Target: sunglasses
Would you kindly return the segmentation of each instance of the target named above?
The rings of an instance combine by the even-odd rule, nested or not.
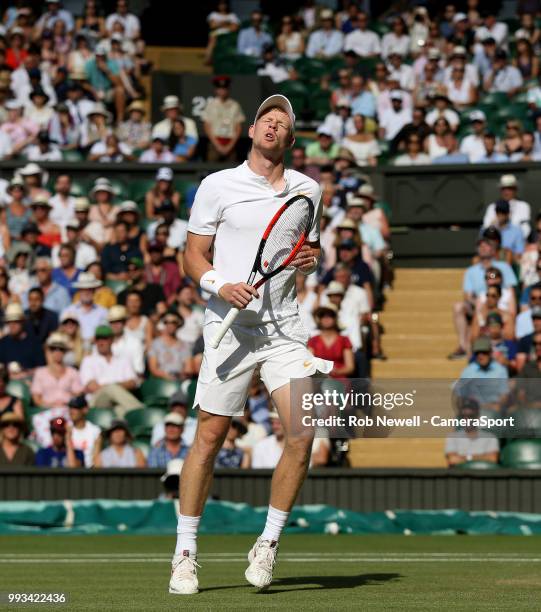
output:
[[[541,346],[541,341],[537,341],[539,342],[533,342],[533,345],[536,346]]]
[[[50,346],[49,349],[50,351],[55,352],[61,352],[65,353],[66,351],[67,350],[63,347],[57,346]]]
[[[487,297],[499,297],[497,293],[493,292],[489,292],[488,294],[487,292]]]
[[[167,325],[172,324],[176,325],[180,322],[176,319],[165,319],[164,322]]]

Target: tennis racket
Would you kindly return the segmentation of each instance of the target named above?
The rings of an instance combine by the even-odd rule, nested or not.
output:
[[[247,283],[257,289],[270,279],[285,269],[293,260],[307,239],[314,219],[314,206],[312,200],[304,195],[296,195],[283,204],[270,221],[262,237]],[[240,309],[232,307],[225,317],[210,344],[212,348],[217,348],[224,336],[238,316]],[[258,274],[262,277],[254,284],[255,279]]]

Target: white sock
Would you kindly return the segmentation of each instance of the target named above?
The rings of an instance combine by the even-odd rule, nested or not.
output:
[[[175,552],[175,555],[179,555],[183,554],[183,551],[188,550],[190,557],[195,557],[197,553],[197,535],[198,527],[202,516],[193,517],[193,516],[179,515],[177,525],[177,540]]]
[[[289,514],[289,512],[285,512],[277,509],[269,505],[265,528],[261,536],[262,540],[278,541],[280,537],[281,533],[287,522]]]

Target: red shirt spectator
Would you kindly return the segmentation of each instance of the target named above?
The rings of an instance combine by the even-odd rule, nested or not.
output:
[[[336,307],[329,305],[318,308],[314,314],[320,334],[311,338],[308,342],[308,349],[317,357],[334,362],[334,367],[330,374],[331,377],[338,378],[351,376],[354,372],[354,361],[351,341],[345,336],[340,335],[338,325]]]

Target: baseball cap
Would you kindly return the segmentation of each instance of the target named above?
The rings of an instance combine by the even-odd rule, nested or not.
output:
[[[333,138],[332,137],[332,133],[330,129],[326,126],[324,125],[320,125],[317,129],[317,133],[318,135],[322,135]]]
[[[132,265],[139,269],[145,268],[144,267],[144,262],[142,258],[138,257],[133,257],[128,260],[128,265]]]
[[[134,201],[128,200],[123,202],[122,203],[119,207],[119,213],[130,212],[139,212],[138,206],[137,205]]]
[[[466,14],[462,12],[458,12],[454,15],[453,19],[453,23],[457,23],[461,21],[467,20],[468,18]]]
[[[320,19],[322,20],[326,20],[333,19],[333,11],[330,9],[323,9],[320,14]]]
[[[451,55],[454,56],[466,56],[467,52],[465,47],[460,45],[458,45],[454,47]]]
[[[326,295],[344,295],[345,291],[343,284],[337,281],[331,281],[328,286],[325,292]]]
[[[504,200],[499,200],[495,202],[495,207],[496,213],[498,213],[509,214],[510,210],[510,205],[508,201]]]
[[[482,122],[486,121],[486,117],[485,113],[481,110],[474,110],[469,114],[469,118],[471,122],[479,121],[483,121]]]
[[[491,348],[492,350],[490,339],[486,337],[479,337],[473,344],[472,349],[473,353],[484,352],[491,352]]]
[[[501,316],[498,312],[491,312],[487,317],[487,323],[488,325],[492,324],[503,325],[503,320]]]
[[[164,248],[163,244],[155,240],[154,240],[149,243],[148,247],[148,251],[154,251],[163,252]]]
[[[177,413],[173,412],[168,414],[167,414],[164,420],[164,425],[173,424],[171,425],[181,426],[184,424],[185,420],[183,416]]]
[[[177,405],[186,405],[188,401],[186,394],[180,389],[177,391],[170,397],[169,402],[169,407],[171,407]]]
[[[390,99],[393,100],[398,100],[402,101],[403,99],[403,95],[401,91],[399,90],[392,90],[390,93]]]
[[[94,333],[96,339],[104,339],[113,337],[113,332],[111,328],[107,325],[101,325],[96,328],[95,333],[95,335]]]
[[[40,233],[39,229],[36,223],[31,221],[24,224],[21,230],[21,236],[23,236],[30,233],[35,234],[40,234]]]
[[[107,55],[107,50],[108,52],[107,45],[103,42],[101,42],[96,46],[95,51],[95,55],[98,56],[103,56]]]
[[[58,418],[51,419],[50,422],[50,428],[51,432],[58,432],[63,434],[66,433],[66,427],[67,423],[66,419],[65,419],[61,417],[56,417]]]
[[[261,103],[256,113],[254,120],[254,124],[261,115],[267,110],[274,107],[280,108],[282,110],[287,114],[290,120],[292,129],[293,131],[295,124],[295,115],[291,104],[288,98],[280,94],[276,94],[268,97]]]

